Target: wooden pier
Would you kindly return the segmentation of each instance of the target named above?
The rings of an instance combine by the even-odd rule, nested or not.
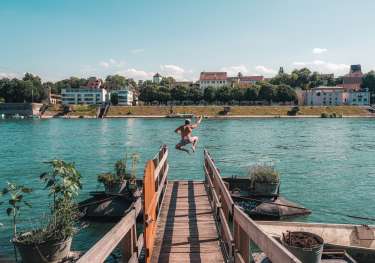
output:
[[[208,152],[204,151],[204,181],[168,181],[168,147],[163,146],[153,160],[148,161],[145,168],[142,204],[139,199],[134,206],[134,211],[130,212],[100,240],[77,261],[81,263],[95,263],[104,262],[117,247],[122,251],[122,262],[222,262],[247,263],[251,261],[250,241],[266,254],[273,263],[301,263],[297,258],[278,242],[264,231],[246,214],[234,203],[216,165]],[[141,210],[143,210],[143,234],[137,235],[136,219]]]
[[[168,183],[167,189],[161,209],[155,237],[154,247],[151,262],[224,262],[224,258],[221,251],[220,242],[213,213],[205,187],[204,182],[184,181],[176,181]]]

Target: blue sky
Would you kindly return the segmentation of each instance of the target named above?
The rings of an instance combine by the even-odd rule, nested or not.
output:
[[[56,80],[72,76],[104,76],[117,73],[137,79],[146,79],[156,72],[174,76],[178,79],[197,79],[201,71],[227,70],[231,74],[241,71],[246,74],[260,74],[271,77],[282,65],[287,71],[305,66],[321,72],[341,74],[346,73],[350,64],[360,63],[365,71],[375,69],[375,0],[317,0],[313,1],[301,0],[191,0],[187,1],[169,0],[152,1],[139,0],[0,0],[0,77],[21,75],[25,72],[31,72],[39,75],[45,80]]]

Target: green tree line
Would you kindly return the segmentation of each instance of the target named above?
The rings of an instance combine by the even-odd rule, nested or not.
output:
[[[220,102],[221,103],[225,103],[236,102],[240,103],[244,101],[291,102],[298,100],[297,99],[296,91],[289,86],[284,84],[276,85],[266,82],[261,82],[254,85],[250,85],[245,88],[237,86],[233,87],[224,86],[219,88],[209,87],[203,90],[197,87],[176,86],[171,89],[167,87],[153,84],[145,85],[140,91],[140,95],[139,99],[147,104],[155,102],[166,104],[171,101],[179,103],[188,101],[196,104],[203,100],[208,103],[213,104]]]

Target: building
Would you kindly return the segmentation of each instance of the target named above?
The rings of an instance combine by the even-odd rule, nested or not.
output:
[[[304,105],[315,106],[319,106],[352,105],[369,105],[370,99],[370,93],[366,90],[356,91],[351,89],[347,89],[340,86],[326,87],[328,86],[320,86],[303,92],[303,97]]]
[[[97,89],[89,88],[80,88],[78,89],[62,89],[61,92],[61,96],[62,104],[66,105],[73,104],[85,104],[92,105],[101,104],[106,102],[108,98],[107,95],[107,90],[101,88]]]
[[[156,73],[153,77],[153,83],[159,84],[162,80],[162,76],[158,73]]]
[[[121,90],[115,90],[111,92],[111,96],[113,94],[117,94],[118,98],[118,105],[122,105],[129,106],[133,105],[134,98],[133,96],[133,92],[129,90],[125,89]]]
[[[241,87],[241,86],[245,87],[249,85],[252,85],[260,81],[263,81],[265,77],[261,76],[243,76],[241,72],[240,71],[236,77],[228,77],[228,82],[232,88],[233,87],[236,85]]]
[[[350,105],[356,105],[361,106],[370,105],[370,93],[367,88],[366,90],[354,91],[349,91],[349,96],[348,101]]]
[[[350,70],[350,72],[344,76],[343,77],[343,83],[338,86],[340,86],[346,89],[355,91],[359,91],[361,88],[363,74],[361,70],[361,65],[357,64],[359,65],[351,65]]]
[[[204,88],[210,87],[219,88],[223,86],[227,86],[228,84],[227,77],[227,73],[225,72],[201,72],[199,81],[199,85],[201,89],[206,89]]]

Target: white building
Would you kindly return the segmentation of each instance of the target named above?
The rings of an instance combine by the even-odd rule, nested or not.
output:
[[[153,77],[153,83],[159,84],[162,80],[162,76],[158,73],[156,73]]]
[[[201,72],[199,81],[199,85],[201,89],[206,89],[204,88],[210,87],[219,88],[223,86],[227,86],[228,85],[227,74],[226,72]]]
[[[320,86],[304,92],[303,97],[304,105],[315,106],[353,105],[369,105],[370,97],[370,93],[366,90],[358,91],[354,91],[350,89],[349,90],[345,88],[337,86],[332,87],[326,86]]]
[[[107,91],[104,89],[82,88],[78,88],[80,89],[62,89],[61,92],[61,96],[62,104],[66,105],[73,104],[85,104],[92,105],[105,103],[107,100]]]
[[[367,90],[355,91],[349,91],[349,96],[348,100],[350,105],[359,105],[363,106],[366,105],[370,105],[370,92],[366,89]]]
[[[114,90],[116,91],[112,91],[111,94],[117,94],[118,96],[118,105],[124,105],[129,106],[133,105],[134,98],[133,96],[133,92],[129,90]]]

